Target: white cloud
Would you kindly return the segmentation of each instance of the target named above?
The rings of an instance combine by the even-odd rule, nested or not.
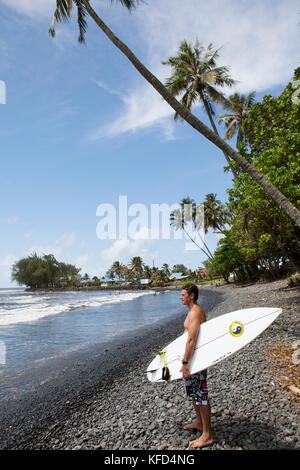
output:
[[[138,239],[133,241],[127,240],[117,240],[113,242],[110,248],[106,249],[101,252],[101,257],[103,257],[106,262],[111,263],[117,260],[126,259],[129,257],[137,256],[141,256],[149,253],[149,245],[151,241],[147,240]]]
[[[31,238],[33,233],[34,233],[34,229],[32,229],[24,233],[24,237],[25,239],[29,239]]]
[[[75,266],[80,267],[82,271],[83,271],[87,272],[88,270],[89,255],[85,254],[85,255],[78,256],[75,260]]]
[[[73,263],[73,259],[75,259],[77,254],[77,260],[80,261],[80,267],[84,268],[88,260],[86,255],[78,256],[78,251],[83,248],[83,242],[78,242],[74,232],[69,234],[65,234],[60,237],[52,244],[45,245],[39,244],[32,245],[29,249],[21,250],[17,253],[7,254],[4,258],[0,259],[0,286],[6,287],[11,284],[11,268],[14,263],[20,259],[36,252],[38,256],[42,256],[45,254],[52,254],[60,261],[64,261]],[[29,239],[33,230],[32,230],[23,235]],[[73,255],[75,251],[76,255]]]
[[[146,84],[139,88],[141,89],[133,91],[129,96],[120,97],[124,104],[122,113],[120,117],[114,121],[108,124],[95,129],[89,133],[89,139],[94,140],[106,137],[112,137],[127,132],[135,132],[138,130],[146,130],[155,125],[160,128],[168,140],[174,138],[173,133],[173,126],[169,119],[168,119],[173,112],[167,103],[163,101],[156,91]],[[104,89],[108,88],[103,86]]]
[[[107,269],[117,260],[123,263],[127,264],[133,256],[140,256],[145,263],[151,264],[153,259],[158,256],[158,252],[155,246],[155,240],[151,239],[151,230],[146,227],[142,227],[140,231],[135,234],[134,239],[118,239],[113,242],[109,248],[101,251],[99,256],[101,263],[101,269],[105,268]]]
[[[3,219],[2,218],[0,222],[6,225],[9,225],[17,223],[19,219],[17,218],[19,217],[14,216],[11,216],[7,217]]]
[[[3,267],[11,267],[12,265],[15,261],[15,256],[11,254],[7,255],[1,260],[0,265]]]
[[[0,0],[0,3],[15,9],[18,13],[27,15],[32,17],[36,19],[37,18],[48,16],[54,13],[55,8],[56,4],[56,0]]]
[[[11,270],[12,266],[18,257],[14,254],[9,254],[0,260],[0,268],[1,266],[0,273],[0,287],[7,287],[12,285],[15,286],[15,284],[12,284],[11,277]]]
[[[76,244],[76,238],[75,233],[70,233],[72,234],[67,234],[63,235],[58,239],[56,240],[54,244],[50,245],[41,245],[37,244],[32,246],[23,253],[27,256],[33,253],[37,253],[40,256],[44,254],[52,254],[56,257],[59,257]]]

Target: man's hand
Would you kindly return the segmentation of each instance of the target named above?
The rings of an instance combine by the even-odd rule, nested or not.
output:
[[[184,364],[180,370],[180,373],[181,371],[184,379],[188,379],[189,378],[191,374],[190,373],[190,369],[188,364],[185,365]]]

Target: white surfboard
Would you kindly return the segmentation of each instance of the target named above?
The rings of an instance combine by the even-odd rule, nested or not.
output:
[[[193,356],[190,362],[190,368],[191,374],[197,373],[210,367],[227,358],[245,346],[263,332],[279,315],[283,311],[279,308],[249,308],[228,313],[212,319],[201,324],[199,333]],[[170,375],[170,380],[182,379],[181,368],[188,334],[186,332],[164,348],[164,358],[160,353],[156,356],[147,368],[147,376],[150,382],[163,382],[162,375],[164,364],[164,359]]]

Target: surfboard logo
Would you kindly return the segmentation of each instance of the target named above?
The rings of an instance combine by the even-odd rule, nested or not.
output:
[[[235,321],[230,325],[229,330],[231,335],[237,337],[242,335],[244,331],[244,326],[241,322],[237,321]]]

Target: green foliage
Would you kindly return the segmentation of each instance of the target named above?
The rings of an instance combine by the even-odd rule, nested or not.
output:
[[[217,116],[219,119],[219,125],[222,121],[227,130],[224,136],[224,140],[230,140],[236,132],[237,134],[237,145],[245,139],[245,131],[243,127],[243,124],[247,116],[249,110],[254,103],[255,92],[251,92],[247,97],[238,93],[235,93],[225,100],[222,106],[226,110],[232,112],[229,114],[221,114]]]
[[[56,0],[56,8],[54,14],[52,23],[49,29],[49,34],[54,38],[56,34],[55,27],[56,23],[60,23],[64,21],[68,21],[71,16],[72,9],[73,5],[77,8],[77,20],[79,32],[78,41],[81,43],[85,43],[85,36],[87,29],[87,10],[85,5],[82,0]],[[120,4],[129,10],[131,10],[136,7],[140,0],[110,0],[112,4],[114,1]]]
[[[193,104],[199,101],[204,105],[209,115],[210,119],[214,112],[212,102],[222,102],[225,100],[224,96],[217,87],[231,86],[235,83],[229,74],[229,68],[224,66],[217,66],[217,60],[219,57],[219,50],[214,50],[211,42],[205,50],[197,40],[195,46],[193,46],[185,40],[180,44],[177,56],[171,57],[166,61],[161,64],[168,65],[172,68],[173,75],[167,79],[165,86],[173,96],[183,95],[180,102],[190,111]],[[176,113],[174,117],[178,119],[180,116]]]
[[[25,285],[31,288],[43,288],[75,285],[79,283],[79,275],[80,269],[70,264],[66,264],[61,262],[58,262],[52,254],[46,255],[40,257],[35,253],[25,258],[21,259],[15,263],[12,268],[12,280],[16,281],[20,285]]]
[[[188,271],[188,269],[182,264],[178,264],[174,265],[172,269],[172,273],[182,273],[183,275],[187,275]]]
[[[260,269],[255,276],[262,274],[275,279],[284,271],[289,263],[295,271],[300,265],[300,231],[282,209],[269,198],[259,185],[247,174],[236,167],[239,177],[234,179],[233,187],[227,191],[229,195],[229,206],[233,214],[231,227],[216,252],[211,268],[214,273],[223,271],[226,275],[232,271],[236,276],[243,271],[250,277],[255,275],[254,265]],[[245,137],[245,142],[238,145],[240,153],[250,162],[292,202],[296,207],[300,207],[300,106],[292,102],[292,95],[294,90],[290,82],[281,95],[274,99],[269,93],[264,97],[262,102],[254,104],[248,112],[248,118],[244,121]],[[300,67],[295,72],[296,77],[300,72]],[[244,267],[238,266],[242,262]]]

